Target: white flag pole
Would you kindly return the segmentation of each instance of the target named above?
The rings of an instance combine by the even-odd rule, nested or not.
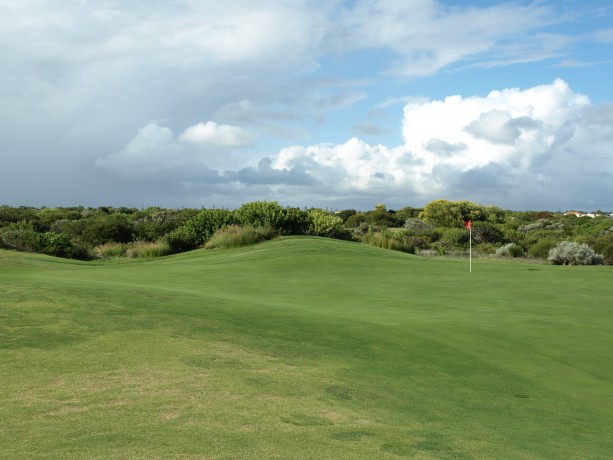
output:
[[[470,219],[466,221],[465,222],[465,227],[470,230],[469,231],[469,272],[473,273],[472,272],[472,220]]]
[[[472,273],[472,226],[473,225],[469,224],[469,272]]]

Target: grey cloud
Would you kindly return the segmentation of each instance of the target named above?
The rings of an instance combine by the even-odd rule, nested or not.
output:
[[[512,119],[511,115],[507,111],[493,110],[489,112],[481,114],[478,120],[475,120],[466,127],[466,131],[470,133],[475,137],[479,139],[483,139],[496,144],[505,144],[510,145],[514,144],[520,134],[519,128],[511,123]]]
[[[589,107],[586,111],[586,117],[588,122],[594,124],[607,126],[613,130],[613,103],[604,103],[599,105]]]
[[[374,136],[379,135],[387,134],[388,131],[382,128],[374,123],[370,122],[361,122],[356,124],[352,127],[352,131],[354,135]]]
[[[282,184],[291,185],[298,185],[303,186],[316,184],[318,182],[306,172],[302,171],[297,168],[293,168],[290,170],[284,169],[280,170],[272,168],[272,160],[266,157],[261,159],[258,164],[257,168],[250,167],[241,169],[237,171],[225,171],[224,176],[228,178],[245,184],[276,185]]]
[[[438,139],[429,139],[425,149],[439,156],[450,156],[455,153],[465,151],[468,147],[462,143],[455,144],[451,144],[442,140]]]

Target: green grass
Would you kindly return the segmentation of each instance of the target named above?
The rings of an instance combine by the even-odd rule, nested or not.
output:
[[[306,459],[403,458],[608,458],[613,449],[613,288],[611,267],[568,267],[473,260],[473,273],[468,273],[468,261],[423,258],[355,243],[315,238],[283,238],[252,246],[221,251],[202,250],[153,260],[70,261],[0,250],[0,450],[2,458],[295,458]]]

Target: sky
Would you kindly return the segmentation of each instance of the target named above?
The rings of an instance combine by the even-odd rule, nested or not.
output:
[[[49,0],[0,0],[0,205],[21,206],[235,207],[254,200],[276,201],[285,206],[367,210],[384,203],[389,209],[420,207],[435,199],[466,200],[513,210],[613,210],[613,4],[608,0],[465,1],[455,0]]]

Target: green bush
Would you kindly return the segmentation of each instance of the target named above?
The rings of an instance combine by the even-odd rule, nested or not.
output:
[[[351,239],[352,232],[344,226],[342,219],[329,213],[322,209],[312,209],[308,211],[309,223],[308,234],[318,236],[340,239]]]
[[[50,232],[40,234],[38,252],[45,254],[60,257],[71,258],[75,256],[75,248],[70,238],[66,235],[62,233]]]
[[[12,223],[0,229],[0,239],[5,247],[18,250],[35,252],[39,249],[40,241],[40,234],[36,232],[32,223],[24,220],[18,222]]]
[[[184,252],[201,246],[212,237],[215,232],[223,228],[236,222],[236,217],[232,211],[225,209],[204,209],[190,219],[183,225],[165,235],[162,241],[167,244],[172,253]]]
[[[487,222],[475,222],[472,226],[472,234],[473,242],[478,244],[483,243],[500,243],[504,241],[504,234],[500,229],[498,225]]]
[[[593,249],[597,252],[603,256],[605,263],[609,265],[613,265],[613,233],[609,232],[606,232],[595,239],[592,245]]]
[[[162,240],[167,244],[173,254],[186,251],[197,248],[201,244],[201,240],[191,228],[179,227],[179,228],[165,235]]]
[[[448,228],[443,231],[441,241],[448,243],[451,247],[465,248],[469,246],[470,232],[463,228]]]
[[[82,224],[84,227],[80,236],[81,240],[93,247],[102,244],[110,242],[127,243],[133,239],[133,227],[130,217],[126,214],[121,213],[109,214],[100,213],[84,220]]]
[[[256,244],[271,239],[275,236],[275,231],[270,227],[255,227],[250,225],[246,226],[230,225],[217,231],[204,246],[208,249],[218,248],[216,249],[225,249]]]
[[[255,227],[268,227],[278,228],[278,224],[283,221],[284,214],[283,207],[276,202],[264,201],[256,201],[243,204],[235,211],[237,222],[242,225],[249,225]]]
[[[436,227],[432,224],[415,217],[407,218],[403,226],[406,231],[411,234],[416,235],[422,235],[426,233],[430,232]]]
[[[551,238],[545,237],[528,246],[528,254],[532,257],[542,259],[547,259],[549,255],[549,251],[556,246],[560,241],[556,238]]]
[[[277,222],[272,223],[272,228],[282,235],[302,235],[308,232],[310,220],[307,212],[295,207],[284,208]]]
[[[524,249],[520,246],[514,243],[509,243],[501,247],[496,250],[496,255],[504,257],[511,257],[516,258],[524,256]]]
[[[203,209],[195,216],[186,222],[182,228],[189,234],[198,247],[202,245],[212,237],[215,232],[229,225],[236,223],[236,217],[232,211],[225,209]]]
[[[495,244],[496,243],[480,243],[476,245],[473,245],[473,250],[481,254],[493,254],[496,252],[497,248]]]
[[[556,265],[598,265],[603,263],[603,257],[595,252],[587,244],[580,244],[575,242],[563,241],[550,250],[548,258],[549,261]]]

